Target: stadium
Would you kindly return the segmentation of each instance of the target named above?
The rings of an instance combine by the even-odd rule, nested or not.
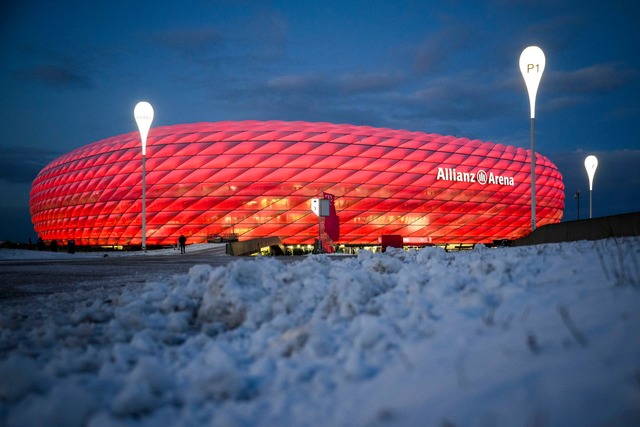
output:
[[[492,243],[497,240],[520,238],[531,231],[531,191],[530,150],[453,136],[343,124],[271,121],[227,121],[155,127],[148,132],[146,162],[146,241],[148,246],[174,246],[180,234],[187,236],[189,243],[205,242],[215,238],[232,236],[240,240],[277,236],[287,245],[310,245],[318,238],[319,219],[311,209],[312,198],[332,198],[331,226],[323,224],[322,240],[333,245],[370,245],[379,243],[382,236],[401,236],[405,245]],[[140,247],[142,239],[142,160],[140,134],[136,131],[85,145],[52,161],[35,177],[30,194],[30,209],[35,231],[45,242],[57,241],[63,244],[73,239],[78,246]],[[536,154],[536,205],[538,226],[560,222],[564,206],[564,186],[558,168],[542,155]]]

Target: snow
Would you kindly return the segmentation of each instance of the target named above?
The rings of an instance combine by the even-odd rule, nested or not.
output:
[[[333,260],[326,256],[310,256],[297,263],[284,263],[273,257],[235,261],[223,266],[194,265],[187,273],[162,282],[126,283],[120,287],[88,289],[4,301],[0,315],[0,425],[107,426],[547,426],[640,426],[640,237],[492,249],[481,246],[472,251],[448,253],[437,247],[413,251],[391,250],[384,255],[361,251],[357,257]]]

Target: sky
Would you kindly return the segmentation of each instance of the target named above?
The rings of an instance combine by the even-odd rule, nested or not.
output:
[[[136,2],[27,0],[23,2],[3,2],[0,12],[0,240],[24,241],[36,238],[29,216],[29,193],[33,179],[48,162],[72,150],[95,141],[137,130],[133,114],[134,105],[143,99],[155,106],[154,126],[225,120],[300,120],[365,125],[466,137],[530,149],[529,99],[517,60],[526,46],[537,45],[545,52],[546,66],[537,95],[535,127],[536,152],[547,156],[562,172],[567,193],[564,220],[578,219],[576,193],[580,189],[580,219],[589,216],[589,187],[583,159],[592,153],[599,158],[593,193],[593,217],[640,211],[640,112],[637,101],[640,97],[640,28],[636,4],[626,1],[491,0],[487,1],[299,1],[236,1],[226,0],[166,2],[141,0]]]

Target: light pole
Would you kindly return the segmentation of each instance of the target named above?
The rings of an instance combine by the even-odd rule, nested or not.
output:
[[[537,91],[545,66],[545,56],[542,50],[536,46],[528,46],[521,54],[519,61],[519,66],[525,82],[529,96],[531,116],[531,218],[532,232],[536,227],[536,200],[535,177],[535,155],[534,132],[535,104]]]
[[[146,252],[146,142],[149,130],[154,116],[154,112],[150,103],[142,101],[137,104],[134,109],[134,115],[139,131],[141,137],[142,151],[142,250]]]
[[[589,181],[590,199],[590,218],[592,218],[592,195],[593,181],[594,177],[598,164],[597,158],[593,155],[588,155],[585,160],[585,166],[588,176]]]
[[[574,199],[577,199],[577,218],[579,221],[580,217],[580,190],[577,190],[577,191],[574,196]]]

